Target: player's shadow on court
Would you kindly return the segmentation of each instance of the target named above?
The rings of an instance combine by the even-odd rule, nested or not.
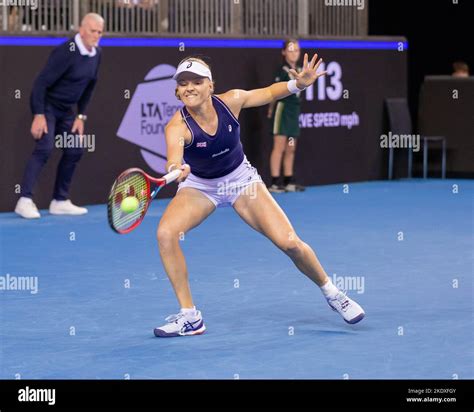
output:
[[[306,332],[313,334],[328,336],[335,335],[348,335],[357,334],[357,331],[331,330],[320,330],[308,329],[310,330],[306,330]]]
[[[317,325],[315,328],[308,328],[307,331],[315,334],[324,335],[357,335],[364,332],[365,333],[374,329],[369,325],[361,323],[363,324],[353,324],[355,325],[347,324],[342,324],[340,329],[333,329],[321,327],[317,329]]]
[[[303,333],[312,335],[327,336],[342,336],[357,335],[361,333],[370,330],[370,328],[368,325],[358,324],[354,325],[346,324],[348,325],[342,324],[337,328],[328,325],[327,327],[321,325],[319,326],[315,324],[311,325],[307,322],[301,321],[303,322],[297,322],[293,325],[296,330],[300,331],[297,333]]]

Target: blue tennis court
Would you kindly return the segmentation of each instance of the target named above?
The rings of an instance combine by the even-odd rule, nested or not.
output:
[[[355,326],[348,325],[329,308],[317,287],[296,269],[289,258],[244,223],[231,208],[218,209],[205,223],[187,234],[182,243],[187,260],[194,299],[206,322],[207,332],[202,336],[167,339],[154,338],[153,331],[169,314],[179,312],[173,291],[160,262],[155,234],[156,226],[169,200],[154,201],[141,227],[125,237],[115,234],[108,228],[105,205],[91,206],[86,217],[51,216],[42,210],[43,218],[35,222],[21,219],[12,213],[1,213],[1,272],[3,288],[0,292],[0,375],[2,379],[76,378],[83,379],[254,378],[313,379],[414,378],[433,379],[474,378],[473,353],[473,180],[404,180],[400,181],[349,184],[349,193],[344,193],[343,185],[312,187],[302,193],[274,195],[300,236],[314,248],[331,279],[344,285],[365,309],[367,318]],[[30,289],[18,290],[20,277],[37,279],[22,283]]]

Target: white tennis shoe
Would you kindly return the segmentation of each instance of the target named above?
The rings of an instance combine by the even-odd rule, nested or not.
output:
[[[40,218],[40,214],[35,204],[31,198],[25,197],[20,197],[16,205],[15,209],[15,213],[26,219],[31,219]]]
[[[53,199],[50,204],[49,213],[55,215],[82,215],[88,213],[88,210],[85,208],[76,206],[69,200],[55,200]]]
[[[360,321],[365,317],[365,313],[361,306],[356,302],[348,297],[345,292],[339,291],[335,296],[331,298],[327,298],[327,302],[332,309],[340,314],[347,323],[352,324],[358,323]]]
[[[201,312],[196,310],[194,316],[181,312],[177,314],[168,316],[165,320],[169,323],[154,329],[154,335],[157,337],[169,337],[186,336],[203,334],[206,329],[202,317]]]

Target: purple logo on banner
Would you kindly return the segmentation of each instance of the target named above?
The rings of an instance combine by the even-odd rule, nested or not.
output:
[[[164,174],[166,166],[166,146],[164,130],[166,125],[176,111],[181,109],[182,105],[175,97],[175,91],[176,83],[172,78],[177,68],[163,63],[151,69],[145,77],[144,82],[138,84],[117,132],[117,136],[140,147],[143,158],[148,165],[156,172]]]

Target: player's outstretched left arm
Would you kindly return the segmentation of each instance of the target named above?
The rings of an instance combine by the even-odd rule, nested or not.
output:
[[[241,109],[261,106],[266,105],[275,100],[279,100],[293,93],[288,88],[288,82],[278,82],[264,88],[249,90],[233,89],[219,96],[230,108],[237,117]],[[314,83],[319,77],[323,76],[328,72],[316,72],[322,62],[322,58],[318,60],[318,54],[314,55],[310,62],[308,62],[308,54],[304,53],[303,68],[299,73],[295,70],[291,68],[290,72],[294,77],[296,81],[295,85],[298,89],[302,90]]]

